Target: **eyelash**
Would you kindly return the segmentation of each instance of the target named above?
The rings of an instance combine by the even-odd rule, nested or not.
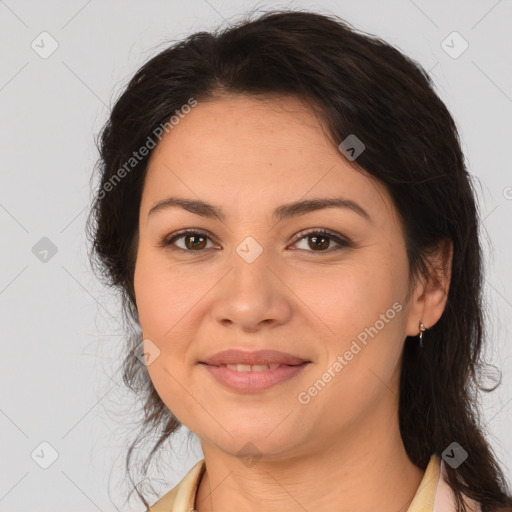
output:
[[[352,247],[352,243],[347,239],[329,230],[328,230],[322,228],[313,230],[303,231],[298,234],[293,244],[298,242],[305,238],[315,235],[323,235],[337,243],[340,247],[332,249],[318,251],[299,249],[314,254],[330,254],[334,252],[337,252],[343,249]],[[203,236],[210,240],[212,239],[207,233],[201,230],[196,230],[188,229],[176,233],[169,237],[162,239],[158,246],[183,253],[195,253],[199,254],[206,251],[206,249],[195,251],[173,246],[174,243],[181,238],[183,238],[187,235],[198,235]]]

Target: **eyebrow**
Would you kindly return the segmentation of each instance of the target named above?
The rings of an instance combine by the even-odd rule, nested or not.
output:
[[[319,198],[294,202],[282,205],[276,208],[273,212],[272,217],[275,222],[279,222],[292,217],[297,216],[304,215],[311,212],[327,208],[342,208],[356,213],[372,223],[373,221],[367,211],[357,203],[348,199],[339,197],[337,198]],[[160,211],[173,207],[179,207],[192,213],[203,217],[214,218],[224,221],[226,217],[222,209],[213,205],[200,200],[195,200],[176,197],[169,197],[158,202],[149,210],[148,217]]]

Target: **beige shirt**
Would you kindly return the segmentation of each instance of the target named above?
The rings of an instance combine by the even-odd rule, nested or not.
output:
[[[445,474],[445,462],[436,455],[432,455],[419,486],[407,512],[456,512],[455,500],[451,489],[447,482],[442,478]],[[147,512],[193,512],[198,486],[206,467],[204,458],[192,467],[181,482],[149,508]],[[467,498],[469,510],[476,512],[481,512],[480,506],[475,502]]]

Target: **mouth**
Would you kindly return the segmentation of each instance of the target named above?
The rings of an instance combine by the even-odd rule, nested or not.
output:
[[[273,387],[287,382],[299,376],[310,365],[310,361],[304,361],[298,364],[279,364],[275,363],[261,364],[235,364],[231,363],[212,365],[202,362],[200,364],[217,383],[230,390],[240,393],[252,393],[263,392]]]
[[[312,362],[292,354],[270,349],[251,351],[236,349],[233,348],[219,352],[208,357],[198,363],[214,367],[222,367],[231,369],[237,371],[260,371],[273,370],[280,367],[293,366],[297,366]]]
[[[299,364],[279,364],[275,363],[250,365],[248,364],[226,364],[212,365],[202,362],[198,363],[209,366],[219,368],[225,368],[236,371],[241,372],[259,372],[271,370],[274,370],[278,368],[289,367],[295,367],[305,365],[309,363],[309,361],[305,361]]]

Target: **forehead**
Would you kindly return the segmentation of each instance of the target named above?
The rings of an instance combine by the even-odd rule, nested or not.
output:
[[[275,161],[287,160],[297,155],[321,154],[326,152],[328,144],[318,118],[307,104],[295,97],[257,97],[242,95],[219,96],[216,100],[201,101],[172,128],[164,137],[153,153],[153,159],[163,157],[162,153],[168,153],[179,148],[178,158],[185,157],[189,161],[203,160],[208,161],[212,154],[217,158],[209,164],[240,161],[244,163],[247,170],[251,169],[253,164],[269,163],[269,156]],[[329,150],[339,156],[332,146]]]
[[[380,208],[392,213],[391,200],[383,186],[368,174],[355,169],[328,138],[320,119],[308,104],[296,97],[258,97],[235,95],[200,102],[165,135],[154,150],[149,161],[143,196],[143,205],[146,209],[165,196],[177,193],[187,197],[211,198],[217,204],[225,202],[239,211],[243,207],[266,207],[261,204],[274,205],[278,202],[291,202],[306,197],[326,197],[343,195],[363,203],[376,213]]]

